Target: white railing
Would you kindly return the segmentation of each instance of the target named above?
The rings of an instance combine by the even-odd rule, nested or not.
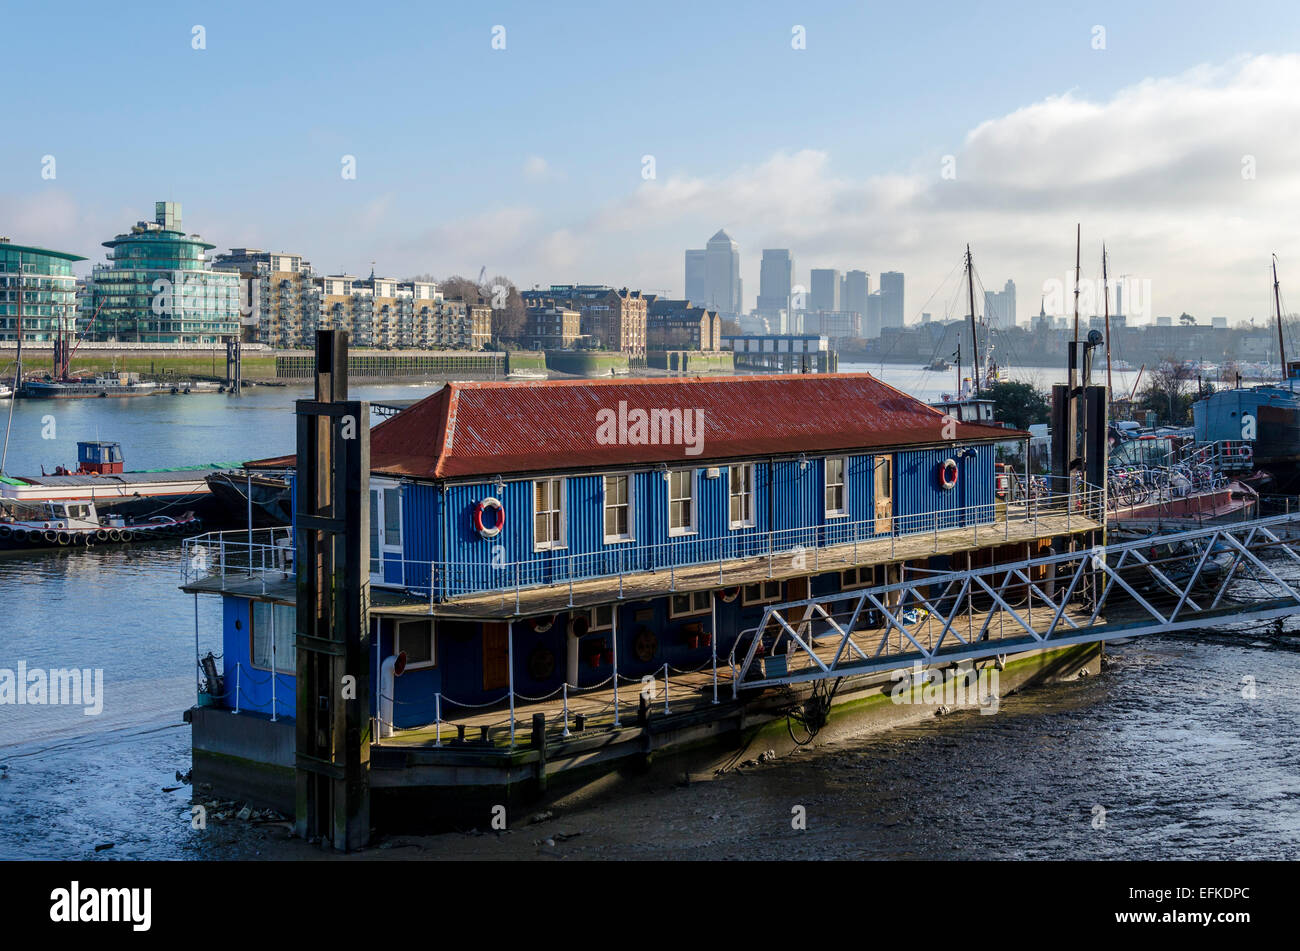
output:
[[[870,545],[873,560],[886,558],[880,544],[888,543],[888,558],[893,560],[900,540],[932,536],[936,552],[947,532],[970,532],[973,545],[994,543],[1000,537],[1010,540],[1012,526],[1032,526],[1036,533],[1043,518],[1065,519],[1046,530],[1071,532],[1071,518],[1103,519],[1104,489],[1083,486],[1071,495],[1048,495],[862,521],[835,520],[821,525],[770,532],[739,528],[722,537],[684,536],[656,544],[620,543],[591,552],[571,553],[564,549],[537,552],[529,559],[501,562],[487,554],[479,561],[444,561],[388,560],[382,564],[372,556],[375,584],[401,589],[432,602],[491,592],[519,601],[523,590],[568,585],[571,605],[574,583],[595,579],[617,579],[621,597],[624,581],[636,576],[666,575],[665,590],[675,591],[679,573],[689,570],[698,582],[700,568],[715,570],[718,587],[753,580],[753,569],[766,561],[769,577],[795,557],[807,573],[853,566],[864,560],[863,546]],[[219,579],[221,589],[260,580],[261,587],[293,578],[291,529],[281,528],[207,533],[184,541],[185,584]]]

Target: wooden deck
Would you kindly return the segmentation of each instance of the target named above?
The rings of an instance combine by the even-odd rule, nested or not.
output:
[[[666,681],[661,666],[648,686],[641,678],[620,678],[617,701],[621,726],[635,725],[642,691],[647,690],[649,711],[656,717],[687,715],[731,707],[734,676],[727,655],[719,654],[716,676],[718,704],[714,704],[714,670],[709,658],[699,670],[681,671],[670,667]],[[564,741],[566,727],[570,737],[589,737],[614,730],[615,695],[610,679],[594,687],[559,689],[543,698],[514,697],[515,746],[528,744],[534,715],[544,715],[548,743]],[[510,746],[510,710],[508,696],[486,708],[463,707],[444,697],[441,706],[442,722],[396,732],[377,741],[380,746],[405,748],[452,744],[462,726],[467,747],[501,749]],[[993,642],[1023,638],[1025,631],[1003,610],[977,610],[969,605],[954,626],[962,637],[974,642],[988,617],[987,641]],[[881,657],[898,657],[901,669],[906,669],[916,651],[908,637],[896,629],[890,631]],[[910,636],[930,650],[938,640],[944,624],[931,614],[908,626]],[[1014,606],[1036,630],[1044,630],[1051,621],[1053,610],[1024,598]],[[874,655],[884,635],[884,628],[855,629],[852,640],[869,657]],[[839,646],[840,637],[833,632],[821,634],[811,645],[819,658],[829,667]],[[785,654],[790,674],[812,669],[815,665],[804,651]],[[1087,610],[1072,604],[1065,613],[1081,625],[1089,618]],[[887,684],[893,682],[890,674],[878,672],[861,676]],[[944,643],[956,647],[961,643],[950,633]],[[577,728],[579,715],[585,722],[581,732]],[[743,658],[743,647],[737,651],[738,664]],[[753,701],[754,692],[741,695]],[[775,693],[778,688],[767,688],[765,694]],[[851,667],[843,675],[853,676]]]

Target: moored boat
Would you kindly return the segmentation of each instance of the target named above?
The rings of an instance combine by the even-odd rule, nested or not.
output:
[[[155,395],[163,391],[156,382],[140,380],[138,373],[121,373],[112,375],[103,375],[87,379],[49,380],[30,380],[23,383],[21,393],[23,397],[53,399],[116,397],[135,397]]]
[[[39,506],[10,509],[0,516],[0,550],[70,547],[90,547],[96,545],[151,540],[197,532],[203,523],[191,510],[176,517],[161,515],[139,520],[118,514],[99,515],[94,502],[48,502]]]

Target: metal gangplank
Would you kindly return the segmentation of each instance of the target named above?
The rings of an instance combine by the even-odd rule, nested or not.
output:
[[[900,581],[767,606],[759,626],[743,631],[732,651],[733,692],[909,668],[952,664],[1115,639],[1261,620],[1300,613],[1300,543],[1300,514],[1285,514],[1217,527],[1209,527],[961,571],[906,570]]]

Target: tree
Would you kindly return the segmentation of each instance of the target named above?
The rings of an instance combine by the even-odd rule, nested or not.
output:
[[[1138,409],[1144,412],[1148,411],[1155,412],[1158,424],[1181,426],[1190,424],[1190,406],[1199,398],[1193,389],[1190,372],[1172,359],[1167,359],[1149,371],[1149,382],[1138,398]]]
[[[1018,382],[998,382],[984,389],[983,395],[994,401],[994,418],[1001,422],[1007,423],[1018,429],[1025,430],[1032,424],[1048,422],[1050,415],[1050,404],[1047,397],[1030,383]]]
[[[513,281],[501,274],[490,279],[484,287],[486,300],[492,307],[492,327],[494,339],[516,340],[523,336],[526,320],[526,310],[521,294]]]
[[[1192,326],[1196,324],[1196,318],[1188,313],[1184,312],[1180,314],[1179,319],[1180,324],[1186,326]]]

